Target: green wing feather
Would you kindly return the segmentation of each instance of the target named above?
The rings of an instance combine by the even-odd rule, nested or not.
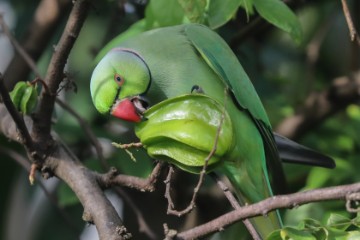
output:
[[[271,125],[266,113],[260,100],[249,78],[236,57],[226,43],[216,34],[210,31],[206,28],[200,25],[190,25],[185,28],[185,33],[193,45],[210,67],[224,83],[225,85],[229,87],[229,91],[236,102],[239,110],[247,113],[252,120],[259,132],[263,141],[265,153],[265,158],[261,163],[264,176],[262,184],[270,186],[267,190],[271,195],[270,181],[268,171],[271,175],[272,185],[276,191],[284,189],[285,179],[275,141],[271,129]],[[252,220],[259,234],[264,237],[274,229],[281,227],[282,223],[278,211],[269,214],[269,217],[257,217]],[[236,169],[228,168],[231,171],[236,171]],[[234,172],[229,174],[239,174]],[[265,193],[265,196],[269,194]]]
[[[185,29],[185,33],[188,38],[196,48],[208,64],[226,85],[228,85],[241,108],[249,110],[254,118],[262,120],[266,124],[270,125],[270,122],[258,96],[249,78],[236,57],[232,51],[225,42],[224,40],[204,26],[193,24],[191,25],[186,25]]]
[[[285,179],[274,138],[271,129],[270,122],[259,98],[249,78],[236,57],[226,43],[216,34],[201,25],[192,24],[185,27],[185,33],[196,49],[211,68],[229,88],[241,109],[248,112],[256,125],[263,139],[265,148],[267,162],[267,166],[263,165],[264,169],[269,168],[270,172],[275,173],[271,176],[275,187],[281,186],[281,190],[284,190],[285,186]],[[267,175],[266,171],[263,172]]]

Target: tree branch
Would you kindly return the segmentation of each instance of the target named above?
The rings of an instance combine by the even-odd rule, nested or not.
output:
[[[39,110],[34,117],[34,122],[28,117],[24,117],[29,130],[32,130],[32,136],[38,151],[41,155],[46,154],[42,166],[43,177],[47,178],[54,174],[65,182],[74,191],[84,208],[84,219],[95,224],[97,228],[100,239],[126,239],[131,236],[123,225],[122,221],[109,201],[105,196],[101,187],[98,183],[95,174],[91,171],[83,166],[81,163],[65,145],[58,139],[54,142],[48,140],[53,138],[50,134],[51,126],[51,118],[56,96],[56,92],[63,77],[63,71],[67,58],[85,19],[90,3],[88,0],[77,0],[70,15],[63,34],[50,62],[45,81],[50,91],[43,91]],[[10,118],[4,105],[0,104],[0,132],[10,139],[18,141],[16,127],[16,123]]]
[[[114,208],[104,194],[102,189],[97,182],[96,174],[84,166],[82,164],[65,145],[60,142],[60,140],[56,139],[57,144],[52,145],[51,153],[46,158],[42,171],[45,178],[51,177],[46,174],[48,168],[58,177],[64,181],[74,192],[83,206],[86,218],[85,220],[92,222],[96,225],[100,239],[122,240],[127,238],[128,234]],[[8,113],[4,105],[0,104],[0,131],[8,138],[17,141],[16,125]],[[33,123],[29,117],[25,117],[25,121],[30,130]]]
[[[350,104],[360,100],[360,70],[351,76],[345,76],[334,79],[330,87],[322,92],[310,94],[306,100],[304,105],[296,111],[296,114],[285,119],[276,127],[275,131],[282,135],[295,140],[300,138],[304,134],[315,127],[329,117],[334,114],[343,109]]]
[[[225,196],[228,200],[233,208],[236,209],[241,209],[241,207],[238,201],[233,194],[225,184],[225,183],[220,180],[216,173],[212,172],[208,175],[216,182],[218,186],[223,192]],[[261,239],[255,228],[252,224],[249,219],[243,219],[242,221],[245,226],[249,232],[253,240],[261,240]]]
[[[349,29],[350,37],[351,41],[356,41],[359,46],[360,46],[360,37],[357,32],[351,16],[349,8],[346,0],[341,0],[342,5],[343,9],[343,10],[347,24]]]
[[[34,115],[35,123],[33,129],[32,135],[35,142],[45,142],[49,141],[51,126],[51,121],[57,90],[64,76],[63,70],[69,54],[78,35],[85,20],[91,2],[87,0],[76,0],[62,35],[57,46],[56,46],[48,68],[46,76],[44,80],[50,92],[42,91],[41,98],[39,104],[39,110]]]
[[[301,192],[285,195],[280,195],[269,198],[254,204],[248,205],[223,215],[209,222],[186,231],[177,234],[175,239],[196,239],[218,231],[236,222],[246,218],[263,215],[267,214],[267,213],[276,209],[287,208],[291,208],[313,202],[333,200],[359,200],[359,194],[350,194],[360,192],[360,183],[325,188]]]
[[[81,126],[95,148],[96,151],[103,168],[105,170],[109,169],[108,163],[106,161],[102,153],[102,148],[98,140],[94,134],[91,130],[88,123],[72,108],[67,104],[57,97],[55,100],[57,104],[74,116]],[[0,24],[6,36],[7,36],[18,53],[25,61],[33,72],[36,74],[37,78],[31,82],[39,81],[42,85],[46,92],[50,93],[50,91],[45,83],[42,79],[40,72],[37,67],[35,61],[31,57],[19,43],[14,37],[11,33],[3,19],[3,17],[0,13]],[[0,76],[0,81],[4,79]],[[4,86],[0,86],[5,90]],[[7,106],[8,109],[12,107]]]
[[[136,216],[139,227],[139,232],[143,233],[148,236],[148,238],[153,240],[158,239],[158,237],[155,233],[150,227],[146,221],[144,215],[135,203],[134,201],[122,188],[118,187],[113,187],[114,191],[119,195],[132,210]]]
[[[145,179],[137,177],[127,175],[119,174],[115,168],[110,168],[109,172],[105,174],[97,174],[97,181],[105,188],[107,188],[111,186],[125,186],[127,187],[136,189],[143,192],[146,191],[151,192],[155,190],[155,186],[164,164],[163,162],[158,162],[154,168],[152,172],[149,177]]]

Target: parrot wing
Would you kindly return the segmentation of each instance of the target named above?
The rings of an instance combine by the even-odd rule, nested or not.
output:
[[[282,168],[281,163],[269,120],[260,100],[249,78],[236,57],[232,51],[225,42],[218,35],[202,25],[191,24],[193,25],[187,25],[184,30],[186,36],[200,54],[204,60],[209,66],[228,87],[228,91],[240,110],[247,112],[253,120],[257,127],[262,137],[264,144],[267,162],[262,164],[264,169],[269,169],[271,173],[271,178],[275,192],[279,192],[279,188],[284,193],[285,185],[285,177]],[[267,171],[263,172],[267,175]]]

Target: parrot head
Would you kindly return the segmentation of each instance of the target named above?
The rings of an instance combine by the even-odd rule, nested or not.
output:
[[[109,113],[114,116],[121,119],[134,122],[139,122],[142,118],[142,114],[146,109],[148,104],[147,103],[143,96],[147,91],[151,83],[151,74],[149,68],[143,58],[137,53],[129,49],[115,48],[108,53],[98,64],[94,70],[91,79],[90,87],[92,100],[97,110],[102,114]]]

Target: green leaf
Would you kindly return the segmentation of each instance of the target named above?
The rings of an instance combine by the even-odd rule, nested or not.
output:
[[[270,235],[267,236],[266,240],[282,240],[280,233],[281,231],[280,229],[278,230],[273,231]]]
[[[312,232],[311,232],[314,237],[318,240],[327,240],[329,235],[328,229],[324,227],[320,227],[320,228],[315,229],[314,228]]]
[[[340,230],[346,230],[352,223],[350,219],[342,215],[334,213],[331,213],[328,219],[327,220],[327,225],[332,228]]]
[[[273,232],[268,236],[267,240],[299,240],[303,239],[330,240],[351,240],[360,239],[360,231],[345,231],[352,223],[353,225],[356,218],[352,220],[348,218],[338,214],[331,214],[325,226],[318,221],[314,219],[305,219],[299,223],[298,227],[284,227],[283,229],[277,230]]]
[[[360,232],[358,231],[345,231],[334,229],[329,229],[329,234],[328,239],[331,240],[356,240],[360,239]]]
[[[350,231],[346,233],[348,234],[347,235],[346,240],[359,240],[360,238],[360,232],[358,231]]]
[[[178,1],[172,0],[173,1],[165,0],[152,0],[148,5],[145,11],[146,21],[146,25],[147,29],[177,25],[183,23],[184,23],[185,15],[184,11]]]
[[[305,229],[307,228],[312,229],[316,229],[322,227],[321,223],[317,220],[309,218],[308,219],[304,219],[303,221],[299,223],[299,229]]]
[[[294,240],[316,240],[316,239],[313,235],[308,232],[296,229],[297,228],[290,227],[286,227],[282,229],[281,228],[280,233],[281,239],[285,240],[289,239]]]
[[[290,34],[293,39],[299,44],[302,40],[302,32],[300,24],[298,19],[294,13],[289,9],[287,5],[280,0],[253,0],[255,8],[260,15],[269,22],[286,32]]]
[[[205,19],[205,11],[207,3],[207,1],[205,0],[178,0],[179,3],[183,9],[186,16],[192,23],[204,23]]]
[[[223,1],[215,0],[211,0],[209,5],[208,16],[209,28],[214,29],[218,28],[223,25],[230,20],[234,16],[237,11],[239,6],[240,6],[241,0],[221,0]]]
[[[20,107],[23,96],[28,86],[26,82],[22,81],[18,81],[20,82],[17,82],[13,89],[9,94],[12,101],[15,107],[18,111],[21,111]]]
[[[240,7],[244,8],[246,12],[247,16],[252,15],[254,12],[253,4],[253,0],[241,0],[240,3]]]
[[[358,213],[356,217],[352,220],[352,224],[357,227],[360,228],[360,214]]]

